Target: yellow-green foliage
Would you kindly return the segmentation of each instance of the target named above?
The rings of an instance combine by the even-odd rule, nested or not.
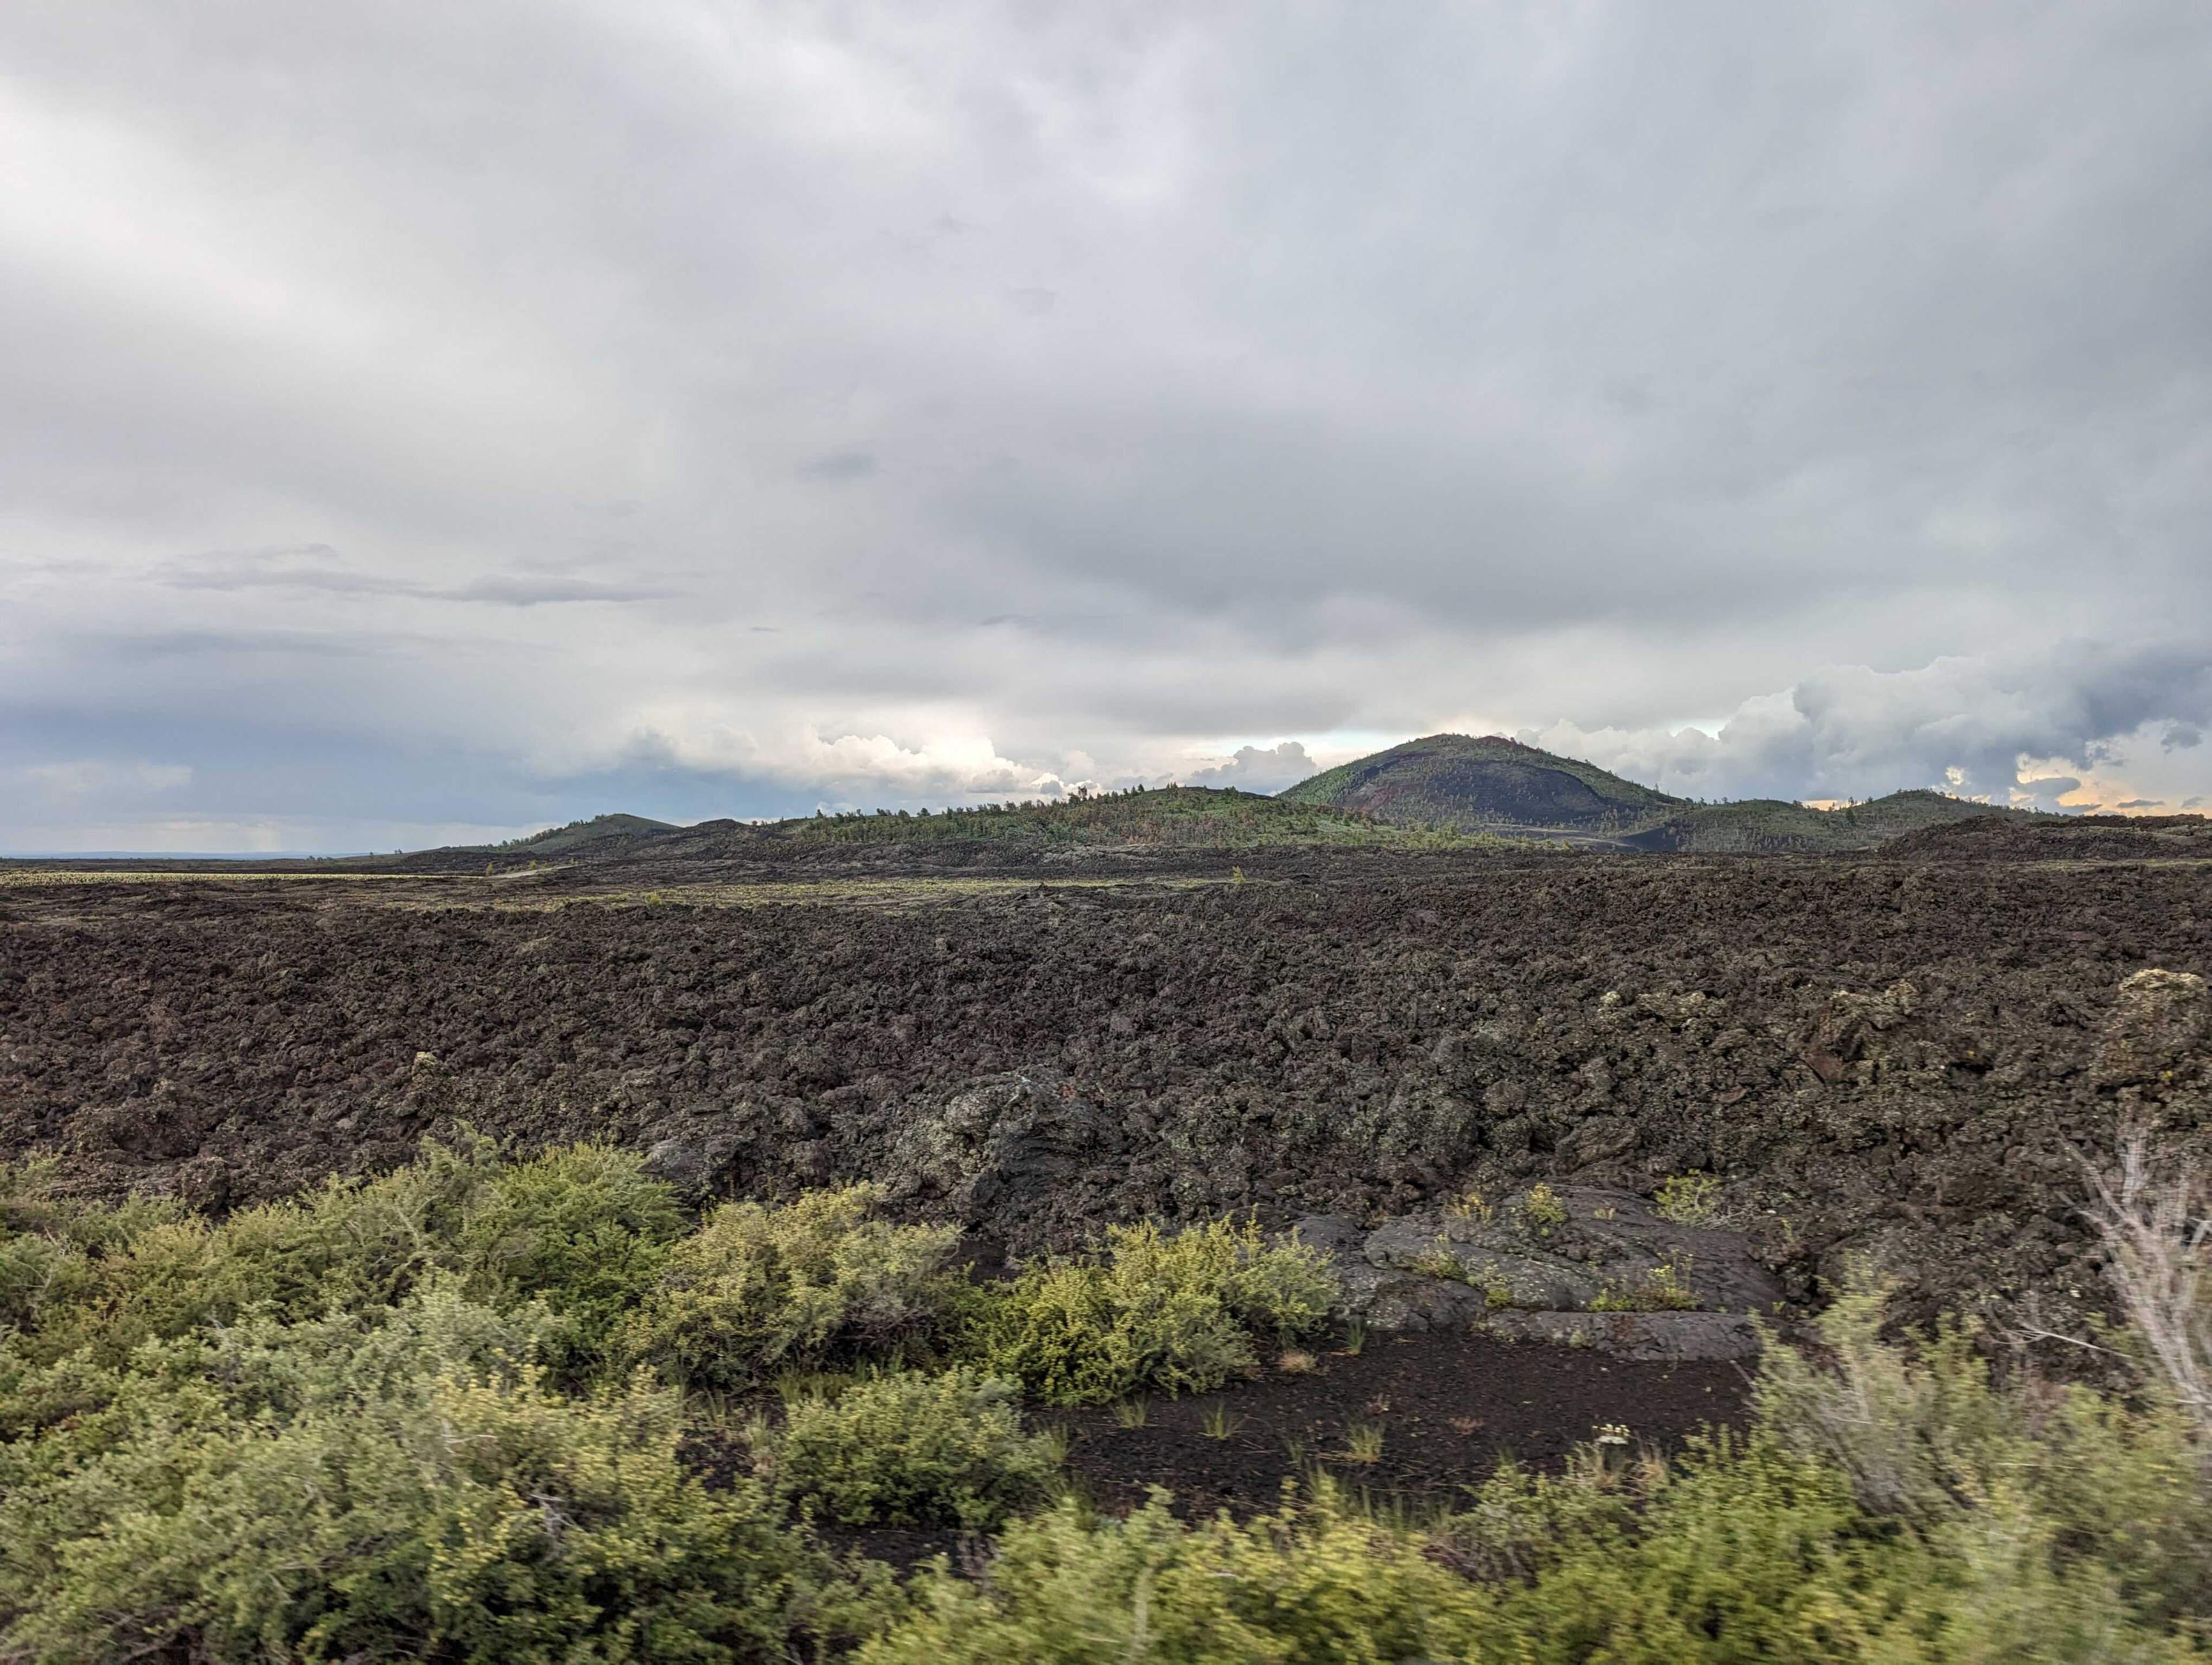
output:
[[[1656,1210],[1661,1217],[1674,1223],[1691,1225],[1703,1225],[1713,1223],[1720,1213],[1722,1186],[1718,1178],[1710,1174],[1684,1174],[1670,1177],[1661,1185],[1656,1197]]]
[[[670,1188],[646,1176],[637,1155],[585,1143],[500,1170],[477,1200],[459,1236],[459,1262],[468,1272],[471,1289],[497,1305],[539,1296],[562,1321],[561,1348],[567,1363],[585,1364],[597,1358],[625,1317],[659,1281],[672,1244],[689,1224]]]
[[[1320,1327],[1335,1292],[1322,1257],[1226,1222],[1170,1237],[1148,1226],[1112,1231],[1098,1252],[980,1289],[945,1269],[953,1231],[889,1224],[863,1188],[718,1210],[688,1236],[669,1196],[623,1154],[587,1145],[513,1164],[469,1142],[390,1176],[205,1224],[161,1201],[107,1207],[70,1200],[48,1168],[0,1170],[0,1660],[782,1660],[850,1643],[877,1662],[1453,1660],[1511,1664],[2181,1661],[2212,1628],[2212,1451],[2156,1378],[2128,1398],[1993,1378],[1972,1333],[1954,1325],[1909,1349],[1881,1340],[1881,1291],[1849,1290],[1822,1320],[1819,1361],[1769,1346],[1747,1433],[1545,1478],[1508,1468],[1424,1527],[1366,1517],[1329,1489],[1262,1521],[1181,1522],[1159,1502],[1122,1522],[1097,1521],[1073,1502],[1010,1525],[983,1581],[926,1570],[902,1597],[883,1571],[832,1566],[793,1518],[989,1523],[1048,1490],[1052,1442],[1024,1433],[1006,1388],[977,1375],[870,1376],[870,1359],[956,1342],[1037,1396],[1069,1401],[1217,1387],[1270,1346]],[[761,1474],[705,1486],[680,1460],[687,1384],[744,1389],[782,1367],[862,1366],[834,1398],[823,1375],[757,1443]]]
[[[1700,1302],[1680,1267],[1672,1262],[1663,1262],[1650,1267],[1641,1278],[1632,1283],[1607,1282],[1589,1303],[1592,1311],[1657,1311],[1695,1310]]]
[[[1924,1534],[1869,1514],[1835,1467],[1765,1434],[1698,1443],[1676,1465],[1651,1464],[1618,1483],[1591,1465],[1555,1480],[1508,1470],[1481,1490],[1466,1511],[1421,1531],[1364,1518],[1325,1485],[1312,1504],[1241,1526],[1224,1516],[1188,1526],[1175,1520],[1163,1496],[1125,1521],[1096,1521],[1072,1503],[1010,1528],[981,1587],[937,1569],[918,1581],[920,1608],[860,1651],[867,1665],[963,1665],[1008,1659],[1053,1665],[1167,1662],[1466,1660],[1485,1665],[1729,1665],[1758,1660],[1854,1662],[2178,1661],[2199,1656],[2155,1615],[2132,1603],[2104,1564],[2068,1558],[2049,1522],[2009,1499]]]
[[[346,1316],[289,1327],[263,1317],[202,1339],[155,1345],[102,1410],[30,1447],[0,1447],[0,1656],[62,1662],[162,1656],[216,1660],[449,1659],[499,1661],[777,1658],[829,1570],[778,1524],[768,1494],[754,1485],[709,1492],[679,1462],[680,1401],[643,1380],[585,1398],[555,1394],[532,1363],[532,1332],[465,1301],[450,1283],[435,1285],[374,1321]]]
[[[1478,1224],[1487,1225],[1494,1218],[1495,1210],[1479,1190],[1470,1189],[1449,1200],[1444,1206],[1444,1213],[1452,1218],[1473,1221]]]
[[[631,1351],[684,1384],[720,1389],[743,1388],[783,1364],[929,1339],[964,1304],[965,1280],[946,1271],[946,1261],[960,1234],[956,1226],[900,1226],[872,1217],[880,1194],[869,1185],[809,1194],[780,1209],[749,1202],[720,1206],[696,1233],[676,1243],[629,1335]]]
[[[1477,1588],[1422,1553],[1420,1546],[1328,1506],[1237,1525],[1224,1516],[1189,1527],[1173,1516],[1164,1492],[1123,1521],[1093,1521],[1073,1502],[1008,1528],[982,1587],[938,1571],[922,1579],[921,1613],[860,1652],[865,1665],[1122,1665],[1122,1662],[1324,1662],[1371,1665],[1403,1660],[1458,1658],[1486,1601]]]
[[[1879,1340],[1880,1295],[1862,1290],[1840,1301],[1824,1324],[1828,1366],[1771,1348],[1749,1435],[1700,1441],[1674,1463],[1648,1457],[1619,1475],[1589,1461],[1557,1478],[1504,1470],[1451,1517],[1417,1531],[1358,1518],[1325,1486],[1312,1504],[1260,1522],[1178,1524],[1158,1504],[1124,1522],[1091,1521],[1072,1504],[1012,1530],[981,1588],[935,1572],[921,1582],[921,1609],[863,1650],[871,1662],[1039,1662],[1454,1659],[1509,1665],[1673,1665],[1673,1662],[2147,1662],[2193,1659],[2212,1617],[2212,1495],[2188,1419],[2157,1401],[2136,1408],[2085,1389],[1999,1389],[1964,1331],[1950,1329],[1917,1353]]]
[[[1054,1404],[1103,1403],[1150,1387],[1173,1394],[1209,1390],[1255,1364],[1255,1334],[1279,1343],[1312,1333],[1325,1322],[1336,1290],[1324,1256],[1300,1243],[1268,1244],[1255,1224],[1223,1221],[1169,1236],[1150,1224],[1109,1230],[1103,1253],[1034,1267],[992,1298],[975,1327],[975,1345],[987,1369],[1019,1382],[1034,1395]]]
[[[471,1142],[456,1149],[428,1145],[418,1164],[368,1183],[334,1181],[307,1200],[241,1210],[218,1227],[172,1206],[131,1203],[112,1211],[12,1206],[0,1246],[9,1260],[42,1256],[64,1273],[48,1285],[20,1328],[33,1355],[54,1358],[84,1346],[108,1362],[118,1362],[145,1341],[172,1339],[258,1310],[295,1318],[392,1302],[428,1271],[459,1265],[457,1239],[472,1204],[489,1183],[494,1170],[489,1146]]]
[[[1915,1354],[1881,1340],[1885,1290],[1862,1280],[1842,1295],[1816,1324],[1832,1368],[1819,1367],[1790,1348],[1770,1347],[1755,1389],[1754,1409],[1777,1437],[1834,1466],[1867,1508],[1965,1542],[1978,1553],[2033,1556],[2039,1543],[2063,1564],[2100,1569],[2115,1583],[2117,1605],[2166,1617],[2212,1611],[2212,1486],[2207,1486],[2208,1455],[2192,1437],[2192,1424],[2166,1395],[2152,1394],[2139,1409],[2081,1386],[2006,1390],[1996,1386],[1970,1328],[1950,1322]]]
[[[958,1525],[973,1528],[996,1526],[1011,1512],[1042,1502],[1052,1487],[1057,1464],[1052,1439],[1024,1433],[1012,1383],[963,1370],[939,1376],[892,1375],[864,1379],[832,1397],[808,1396],[793,1401],[780,1428],[760,1427],[754,1435],[756,1455],[777,1492],[806,1514],[846,1524]]]
[[[94,1298],[100,1281],[95,1261],[118,1254],[146,1230],[183,1218],[183,1210],[170,1200],[137,1200],[112,1207],[72,1199],[59,1188],[59,1166],[49,1158],[0,1166],[0,1329],[26,1334],[38,1330],[56,1315],[71,1311]]]
[[[2098,1579],[2069,1580],[2054,1574],[2046,1546],[2014,1545],[2026,1553],[1993,1556],[2018,1522],[2001,1522],[1978,1542],[1953,1541],[1897,1531],[1865,1514],[1833,1468],[1759,1435],[1741,1447],[1724,1439],[1696,1449],[1671,1471],[1660,1471],[1629,1522],[1603,1522],[1555,1541],[1533,1581],[1498,1585],[1488,1633],[1468,1656],[1481,1660],[1663,1662],[1997,1660],[2096,1660],[2177,1656],[2116,1607],[2094,1613],[2110,1595]]]
[[[501,1306],[542,1295],[567,1332],[550,1345],[548,1364],[572,1369],[597,1357],[614,1325],[648,1292],[684,1219],[667,1187],[645,1176],[637,1155],[586,1143],[508,1165],[487,1141],[468,1139],[452,1147],[428,1143],[419,1162],[369,1182],[334,1180],[306,1199],[242,1209],[218,1225],[167,1205],[135,1201],[110,1211],[62,1202],[51,1196],[50,1176],[22,1169],[9,1174],[0,1211],[0,1316],[12,1321],[33,1357],[56,1358],[85,1346],[112,1364],[146,1341],[172,1339],[256,1311],[295,1320],[398,1301],[431,1273],[459,1273],[478,1297]]]
[[[1542,1235],[1565,1223],[1568,1211],[1549,1183],[1539,1182],[1531,1188],[1522,1200],[1520,1212],[1528,1226]]]

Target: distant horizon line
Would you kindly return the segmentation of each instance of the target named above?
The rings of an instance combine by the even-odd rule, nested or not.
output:
[[[289,849],[236,851],[107,850],[0,851],[0,860],[343,860],[368,857],[390,853],[371,850],[294,850]]]

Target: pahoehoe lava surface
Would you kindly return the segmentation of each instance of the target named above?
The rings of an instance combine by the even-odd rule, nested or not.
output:
[[[1697,1169],[1724,1176],[1738,1209],[1773,1212],[1793,1294],[1862,1248],[1881,1255],[1927,1300],[2037,1289],[2058,1304],[2094,1293],[2076,1152],[2105,1150],[2123,1114],[2203,1139],[2208,1035],[2202,975],[2212,970],[2212,865],[1565,859],[1350,864],[1315,881],[1022,886],[866,908],[832,885],[819,902],[757,907],[648,905],[556,882],[424,881],[417,892],[338,881],[51,884],[0,892],[0,1140],[9,1152],[53,1152],[87,1189],[173,1188],[216,1208],[398,1162],[459,1119],[527,1148],[586,1135],[637,1144],[695,1194],[775,1195],[847,1176],[883,1179],[904,1213],[956,1216],[1018,1250],[1073,1241],[1114,1219],[1401,1212],[1443,1193],[1549,1175],[1648,1192],[1661,1176]]]

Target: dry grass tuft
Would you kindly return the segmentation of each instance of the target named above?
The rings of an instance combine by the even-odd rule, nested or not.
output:
[[[1355,1422],[1349,1425],[1346,1435],[1346,1446],[1343,1455],[1346,1461],[1364,1464],[1374,1464],[1381,1460],[1384,1446],[1384,1428],[1378,1423]]]

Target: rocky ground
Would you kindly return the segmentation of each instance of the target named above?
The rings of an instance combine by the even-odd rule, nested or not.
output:
[[[693,1194],[776,1194],[846,1177],[882,1180],[902,1212],[961,1218],[990,1254],[1072,1243],[1109,1221],[1255,1209],[1276,1226],[1320,1216],[1378,1300],[1487,1306],[1483,1279],[1528,1283],[1504,1310],[1589,1295],[1575,1279],[1636,1279],[1648,1197],[1667,1175],[1710,1173],[1735,1247],[1706,1246],[1701,1306],[1804,1301],[1856,1251],[1881,1258],[1923,1303],[2042,1298],[2052,1320],[2094,1299],[2080,1155],[2107,1152],[2123,1120],[2201,1145],[2212,1117],[2212,863],[2159,860],[1718,859],[1279,854],[1262,857],[983,864],[981,878],[946,854],[910,872],[654,873],[659,895],[574,867],[536,877],[54,881],[52,874],[0,875],[0,1147],[53,1152],[87,1189],[173,1188],[217,1209],[399,1160],[459,1118],[525,1147],[587,1135],[635,1143]],[[1583,1260],[1490,1237],[1449,1206],[1472,1192],[1499,1208],[1540,1179],[1576,1191]],[[1389,1290],[1412,1276],[1462,1293]],[[1413,1264],[1441,1243],[1454,1267]]]

